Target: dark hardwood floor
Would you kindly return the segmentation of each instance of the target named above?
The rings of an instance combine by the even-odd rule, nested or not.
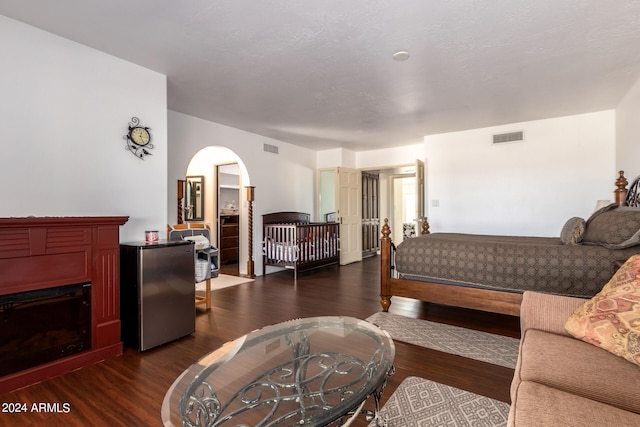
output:
[[[231,264],[223,264],[219,266],[219,273],[228,275],[239,276],[239,265],[238,263],[235,263]]]
[[[296,285],[291,270],[256,278],[254,282],[212,292],[213,308],[209,312],[197,308],[196,334],[143,353],[127,348],[123,355],[17,391],[0,396],[1,403],[25,403],[30,410],[33,403],[59,403],[62,411],[67,403],[70,410],[66,413],[0,413],[1,426],[160,426],[160,409],[165,392],[181,372],[204,355],[231,340],[260,327],[294,318],[327,315],[340,315],[366,318],[379,310],[379,257],[372,257],[358,263],[340,267],[329,267],[300,274]],[[389,380],[383,399],[383,404],[406,376],[418,376],[508,402],[513,370],[396,341],[395,375]],[[519,318],[434,305],[407,299],[393,297],[390,312],[515,337],[519,336]],[[366,422],[361,418],[353,425],[366,426]]]

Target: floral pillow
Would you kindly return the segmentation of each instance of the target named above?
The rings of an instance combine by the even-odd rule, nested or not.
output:
[[[569,334],[588,343],[595,345],[640,366],[640,255],[634,255],[620,268],[598,294],[578,308],[569,318],[565,324],[565,328]]]

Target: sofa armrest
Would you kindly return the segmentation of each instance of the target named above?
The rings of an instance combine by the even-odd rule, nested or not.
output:
[[[570,315],[581,305],[588,300],[580,298],[561,296],[530,291],[525,291],[523,295],[520,318],[521,326],[521,335],[524,336],[525,331],[529,329],[535,329],[553,333],[560,335],[568,335],[564,327],[565,323]]]

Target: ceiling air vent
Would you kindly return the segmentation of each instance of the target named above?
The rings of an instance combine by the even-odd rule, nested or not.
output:
[[[501,134],[497,134],[493,135],[493,144],[497,144],[511,142],[524,141],[524,131],[519,131],[517,132],[513,132]]]
[[[263,151],[271,153],[278,154],[278,146],[268,144],[264,143],[263,146]]]

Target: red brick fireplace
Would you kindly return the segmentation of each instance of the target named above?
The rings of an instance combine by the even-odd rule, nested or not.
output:
[[[119,227],[129,219],[125,216],[108,216],[104,217],[46,217],[0,218],[0,296],[82,283],[90,283],[91,303],[91,346],[84,351],[0,377],[0,393],[18,389],[108,358],[121,355],[123,350],[120,334],[119,291]]]

